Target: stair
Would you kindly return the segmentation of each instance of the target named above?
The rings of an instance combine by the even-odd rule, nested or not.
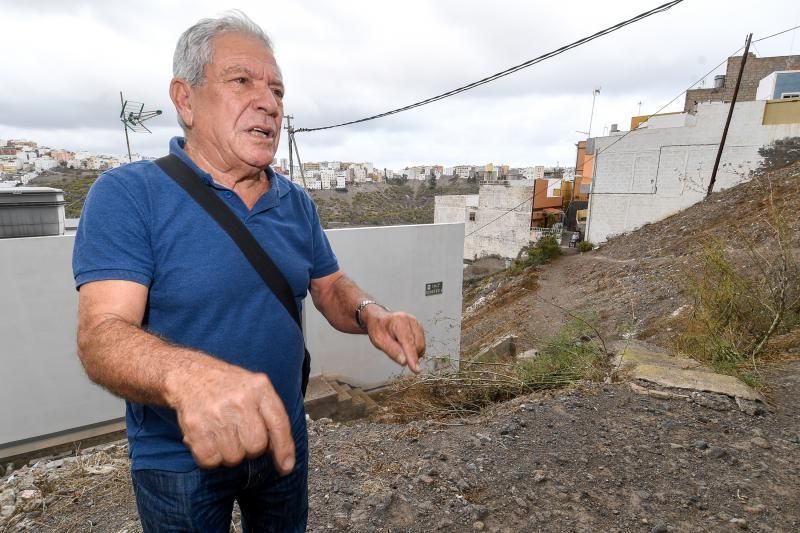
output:
[[[335,379],[323,376],[318,376],[310,379],[305,401],[306,412],[312,419],[329,418],[338,421],[348,421],[363,418],[379,410],[379,405],[366,393],[362,389],[340,382]]]

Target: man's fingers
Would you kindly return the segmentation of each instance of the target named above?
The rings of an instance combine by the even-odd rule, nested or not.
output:
[[[406,356],[406,361],[409,368],[411,370],[415,373],[419,373],[418,352],[415,345],[414,335],[407,322],[400,326],[400,330],[396,335]]]
[[[295,463],[295,447],[287,414],[282,403],[273,390],[270,394],[265,394],[262,398],[259,406],[259,410],[266,426],[269,442],[268,446],[271,451],[276,468],[281,475],[286,475],[293,470]]]
[[[247,458],[255,458],[260,456],[268,449],[269,438],[266,426],[262,417],[258,416],[250,423],[242,425],[238,429],[238,435],[244,449]]]

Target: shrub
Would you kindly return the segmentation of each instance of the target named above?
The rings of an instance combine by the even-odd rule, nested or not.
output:
[[[577,246],[578,251],[581,252],[588,252],[593,250],[595,246],[591,241],[580,241]]]

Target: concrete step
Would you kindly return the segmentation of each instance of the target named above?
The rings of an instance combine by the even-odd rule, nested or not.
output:
[[[359,388],[353,388],[350,392],[353,397],[361,399],[364,403],[366,414],[367,416],[379,410],[380,407],[369,395]]]
[[[316,376],[309,380],[304,403],[306,412],[312,419],[317,419],[325,417],[332,418],[335,414],[337,410],[338,394],[337,390],[322,376]]]
[[[363,418],[376,411],[380,407],[370,395],[361,389],[325,376],[317,376],[310,380],[306,395],[305,402],[306,413],[314,420],[324,417],[339,421],[348,421]]]
[[[339,382],[341,388],[348,393],[352,399],[351,407],[349,411],[339,410],[340,420],[353,420],[365,417],[367,413],[366,404],[363,398],[355,393],[355,389],[351,388],[348,384]]]

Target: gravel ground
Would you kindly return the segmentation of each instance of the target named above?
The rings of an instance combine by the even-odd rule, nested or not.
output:
[[[783,363],[767,371],[774,385],[770,407],[756,417],[740,412],[732,399],[706,394],[685,398],[648,395],[625,384],[582,384],[565,391],[535,394],[496,405],[474,418],[444,422],[418,421],[401,426],[363,422],[348,425],[322,420],[311,423],[310,531],[548,531],[643,531],[798,531],[800,527],[800,408],[800,361]],[[83,470],[75,470],[75,463],[31,466],[0,479],[0,495],[16,487],[17,512],[8,519],[0,520],[0,531],[139,531],[123,444],[101,447],[82,455]],[[21,496],[22,487],[41,492],[38,497]]]

